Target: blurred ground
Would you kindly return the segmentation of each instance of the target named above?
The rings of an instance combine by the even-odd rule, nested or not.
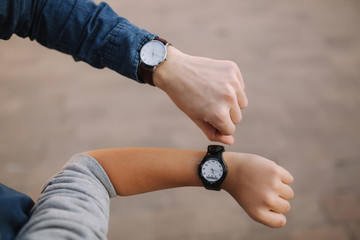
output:
[[[296,177],[293,186],[296,196],[292,202],[292,210],[288,215],[288,225],[281,229],[270,229],[252,221],[226,192],[215,193],[193,188],[177,189],[112,200],[109,238],[154,240],[173,239],[247,239],[351,240],[360,239],[360,33],[360,2],[355,0],[254,1],[223,0],[186,0],[180,1],[108,0],[115,10],[134,23],[169,40],[177,47],[187,53],[221,59],[229,59],[237,62],[244,76],[250,106],[243,112],[244,119],[236,131],[236,143],[227,150],[256,153],[271,159],[288,169]],[[62,166],[72,154],[91,149],[109,147],[154,147],[204,150],[208,142],[200,131],[160,90],[135,83],[108,70],[94,69],[83,63],[74,63],[71,57],[45,48],[34,42],[14,36],[10,41],[0,41],[0,181],[36,199],[44,182]]]

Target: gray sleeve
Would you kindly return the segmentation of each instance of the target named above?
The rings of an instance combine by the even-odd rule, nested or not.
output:
[[[109,210],[110,197],[116,197],[116,192],[105,172],[99,163],[93,158],[87,155],[81,154],[77,154],[66,164],[62,171],[58,173],[48,181],[43,190],[40,197],[31,212],[30,220],[21,230],[16,239],[34,239],[38,240],[45,239],[106,239],[106,235],[108,230]]]

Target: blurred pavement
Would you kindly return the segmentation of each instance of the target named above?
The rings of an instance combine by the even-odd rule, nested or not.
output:
[[[189,54],[232,60],[238,64],[244,76],[249,104],[237,129],[235,144],[226,150],[256,153],[275,161],[290,171],[296,179],[292,186],[295,191],[287,226],[281,229],[271,229],[252,221],[226,192],[215,193],[196,188],[175,189],[112,200],[109,239],[176,240],[208,239],[247,240],[277,239],[308,240],[360,240],[360,4],[358,0],[249,1],[227,0],[185,0],[181,1],[109,0],[110,5],[120,14],[134,23],[171,41],[174,46]],[[94,69],[84,63],[74,63],[71,57],[45,48],[34,42],[14,36],[11,40],[0,42],[0,181],[36,199],[44,182],[61,168],[71,155],[91,149],[115,147],[152,147],[203,150],[209,143],[200,130],[158,89],[140,84],[122,77],[111,71]]]

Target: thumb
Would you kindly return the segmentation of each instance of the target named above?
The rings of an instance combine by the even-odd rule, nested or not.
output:
[[[228,145],[232,145],[234,142],[234,137],[231,135],[225,135],[223,134],[217,129],[209,123],[201,120],[197,121],[194,121],[196,124],[204,133],[210,141],[215,141],[223,143]]]

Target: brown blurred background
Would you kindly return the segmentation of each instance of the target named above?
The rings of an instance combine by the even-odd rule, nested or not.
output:
[[[220,59],[233,60],[238,64],[244,76],[250,106],[242,113],[244,117],[235,134],[236,142],[226,150],[255,153],[273,160],[288,169],[296,177],[293,186],[295,193],[287,226],[281,229],[271,229],[252,221],[226,192],[214,193],[198,188],[188,188],[169,190],[112,200],[109,239],[175,240],[206,239],[300,239],[352,240],[360,239],[360,10],[360,2],[356,0],[250,1],[228,0],[185,0],[181,1],[109,0],[110,5],[121,15],[138,25],[171,41],[173,45],[186,53]],[[209,142],[202,133],[160,90],[131,81],[109,70],[94,69],[83,63],[74,63],[71,57],[45,48],[34,42],[14,36],[10,41],[0,41],[0,182],[37,198],[45,181],[60,169],[73,154],[91,149],[114,147],[153,147],[204,150]]]

